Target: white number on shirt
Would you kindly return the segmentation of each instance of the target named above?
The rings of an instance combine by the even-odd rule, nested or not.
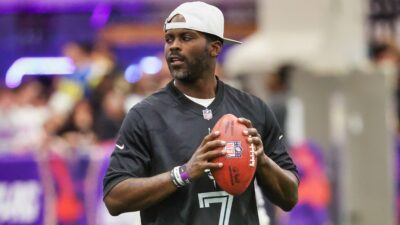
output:
[[[233,199],[233,196],[224,191],[220,191],[216,192],[211,192],[199,193],[198,196],[199,200],[200,208],[206,208],[210,207],[210,204],[217,203],[221,203],[221,208],[219,221],[218,225],[228,225],[229,223],[230,216]]]

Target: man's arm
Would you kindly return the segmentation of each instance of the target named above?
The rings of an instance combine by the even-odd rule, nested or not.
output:
[[[248,141],[254,145],[255,149],[255,154],[257,158],[257,166],[256,175],[258,183],[264,194],[266,194],[269,200],[284,210],[287,211],[291,210],[296,204],[298,199],[298,181],[295,175],[291,172],[287,170],[283,169],[278,165],[264,153],[263,143],[261,139],[260,135],[256,129],[252,127],[251,121],[240,117],[238,121],[246,125],[248,129],[244,131],[244,135],[250,135]]]
[[[111,191],[105,196],[104,201],[111,215],[118,215],[125,212],[141,210],[149,207],[161,201],[177,190],[177,188],[172,181],[170,176],[170,172],[166,172],[155,176],[144,178],[129,178],[119,183],[111,189]],[[206,136],[191,158],[186,165],[187,171],[192,181],[197,179],[204,174],[204,169],[214,169],[223,167],[221,163],[211,163],[210,160],[214,158],[226,154],[217,148],[225,145],[225,143],[215,139],[219,136],[219,132],[215,132]]]
[[[142,209],[150,206],[162,200],[168,196],[172,193],[176,191],[176,187],[171,180],[169,171],[149,178],[130,178],[123,181],[117,184],[110,192],[105,198],[104,201],[111,215],[115,216],[120,214],[124,212],[141,210]]]
[[[286,211],[290,211],[296,204],[298,199],[298,181],[295,175],[290,171],[281,168],[263,152],[258,157],[258,162],[256,174],[257,179],[259,186],[263,189],[263,193],[265,193],[270,201],[277,205],[281,208]]]

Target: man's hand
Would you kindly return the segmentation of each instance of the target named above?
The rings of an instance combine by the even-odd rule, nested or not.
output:
[[[256,174],[258,183],[262,190],[266,194],[270,201],[282,208],[283,210],[288,211],[292,209],[296,205],[298,197],[298,184],[297,179],[293,173],[289,171],[285,170],[281,168],[271,159],[265,154],[261,137],[257,130],[253,127],[251,121],[244,118],[239,118],[238,121],[246,126],[248,129],[243,131],[243,135],[251,135],[248,139],[249,143],[254,144],[255,148],[255,154],[257,158],[257,169]]]
[[[205,136],[202,142],[186,165],[187,171],[192,181],[198,178],[203,174],[204,174],[204,170],[209,169],[217,169],[222,167],[224,165],[221,163],[217,163],[209,162],[214,158],[225,155],[226,151],[220,148],[226,144],[225,141],[217,140],[215,139],[220,135],[220,131],[216,131],[209,134],[209,135]]]
[[[255,155],[257,160],[257,167],[266,163],[267,157],[264,152],[263,143],[261,139],[261,137],[257,130],[257,129],[252,126],[252,122],[250,120],[243,118],[238,118],[238,121],[246,126],[248,129],[243,130],[243,135],[248,136],[248,142],[254,146]]]

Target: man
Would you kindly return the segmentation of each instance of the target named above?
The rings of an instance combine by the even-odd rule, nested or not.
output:
[[[296,167],[287,153],[280,129],[270,110],[260,99],[226,85],[214,75],[216,60],[224,42],[238,42],[223,37],[224,21],[222,13],[218,8],[201,2],[183,3],[171,13],[165,22],[165,57],[174,80],[163,89],[147,98],[132,108],[123,122],[104,182],[104,201],[110,213],[114,216],[124,212],[140,210],[143,225],[157,224],[186,225],[214,224],[225,225],[250,225],[259,224],[253,183],[243,194],[234,197],[223,191],[216,185],[209,171],[224,166],[210,161],[226,152],[216,149],[226,144],[218,139],[219,133],[209,133],[219,118],[224,114],[231,113],[240,118],[240,122],[249,128],[243,132],[256,147],[257,165],[256,177],[259,184],[270,200],[285,210],[290,210],[296,204],[298,183]]]

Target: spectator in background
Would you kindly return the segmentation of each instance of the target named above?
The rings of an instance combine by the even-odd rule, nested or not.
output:
[[[115,58],[106,45],[100,44],[95,45],[90,42],[75,42],[68,42],[63,49],[63,54],[71,59],[76,68],[74,74],[57,79],[57,92],[51,97],[50,106],[54,115],[47,122],[45,127],[49,138],[53,138],[53,140],[47,140],[47,147],[50,142],[55,146],[60,146],[60,149],[76,148],[86,144],[91,145],[100,140],[115,138],[117,131],[113,127],[115,122],[119,128],[121,122],[117,120],[114,111],[119,111],[119,97],[113,102],[109,100],[108,93],[112,90],[117,90],[121,91],[121,96],[127,94],[130,85],[124,80],[122,75],[117,68]],[[99,126],[93,126],[99,121],[106,126],[99,129]]]
[[[62,128],[56,133],[60,136],[66,141],[68,149],[66,150],[72,149],[76,149],[83,150],[87,147],[92,145],[96,143],[96,138],[93,129],[94,122],[92,110],[91,106],[87,100],[83,99],[76,104],[70,116]]]
[[[124,104],[125,97],[130,94],[132,85],[127,82],[123,77],[118,74],[114,73],[115,74],[107,74],[96,87],[93,91],[93,95],[91,96],[90,101],[93,109],[94,125],[94,131],[98,140],[98,141],[102,142],[114,139],[115,138],[123,119],[125,115]]]
[[[292,64],[283,64],[274,72],[268,74],[265,78],[265,87],[268,93],[268,102],[271,109],[274,113],[282,130],[285,134],[287,111],[287,103],[289,95],[290,79],[291,75],[295,68]]]
[[[373,64],[383,64],[386,62],[395,62],[397,61],[399,57],[397,48],[395,44],[390,42],[391,41],[375,41],[370,44],[369,55],[370,58]]]
[[[90,100],[91,104],[93,108],[94,114],[95,117],[101,114],[103,109],[102,108],[103,100],[108,92],[112,91],[113,89],[117,89],[123,93],[128,93],[129,91],[130,86],[126,81],[124,82],[120,82],[120,77],[118,77],[110,75],[106,75],[93,91],[93,95],[91,95]]]
[[[110,140],[115,138],[125,116],[124,103],[124,95],[120,92],[113,89],[109,89],[105,94],[102,100],[101,105],[101,109],[100,114],[96,116],[95,127],[94,125],[96,135],[100,141],[105,141]]]
[[[381,41],[375,41],[370,44],[369,54],[372,64],[372,71],[377,74],[381,74],[384,76],[386,83],[389,88],[394,89],[396,84],[396,78],[398,74],[398,67],[400,58],[399,57],[399,53],[396,45],[393,41],[389,40]]]
[[[73,41],[66,44],[63,48],[63,55],[71,59],[75,67],[74,74],[66,76],[59,81],[58,87],[59,95],[67,96],[70,106],[67,110],[71,109],[74,103],[78,101],[82,98],[91,98],[93,94],[93,90],[97,88],[98,85],[102,83],[103,79],[107,76],[112,76],[110,77],[118,76],[118,70],[116,65],[115,58],[109,50],[107,46],[100,44],[96,45],[91,42],[83,42]],[[58,97],[64,99],[66,97]]]
[[[55,78],[55,91],[51,97],[49,103],[50,108],[56,117],[61,118],[67,118],[69,114],[73,109],[75,104],[91,92],[91,88],[87,80],[90,69],[93,62],[91,55],[93,50],[93,45],[88,42],[70,42],[66,44],[62,48],[63,55],[71,59],[72,62],[75,67],[75,70],[73,74],[61,77]]]
[[[44,137],[44,131],[43,127],[46,121],[50,117],[50,112],[47,103],[52,91],[51,79],[47,77],[30,77],[24,80],[21,86],[14,90],[15,94],[14,99],[14,106],[8,112],[9,127],[12,131],[12,144],[8,147],[14,151],[30,151],[39,149]]]
[[[101,43],[96,43],[95,47],[91,54],[92,61],[92,65],[90,73],[88,78],[90,83],[90,87],[93,89],[97,87],[103,80],[107,76],[123,78],[122,73],[116,61],[116,58],[113,53],[110,49],[108,45]]]
[[[93,63],[92,54],[94,46],[91,42],[69,42],[64,46],[63,51],[63,55],[71,59],[75,66],[75,70],[73,74],[65,77],[75,85],[81,88],[81,93],[77,97],[78,100],[83,96],[88,96],[90,93],[90,75]]]
[[[370,44],[369,53],[370,58],[372,67],[372,71],[376,73],[384,76],[387,87],[394,92],[395,103],[396,111],[396,115],[397,125],[396,129],[400,132],[400,73],[399,52],[396,46],[393,41],[375,41]]]

